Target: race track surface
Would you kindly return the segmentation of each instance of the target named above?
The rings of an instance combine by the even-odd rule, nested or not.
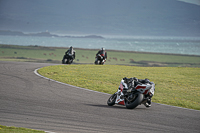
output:
[[[101,132],[108,133],[120,133],[143,132],[154,133],[159,132],[175,133],[179,132],[184,133],[200,133],[200,111],[185,109],[153,103],[151,108],[145,108],[143,104],[133,110],[129,110],[122,106],[116,105],[112,107],[107,106],[107,100],[110,96],[108,94],[98,93],[62,84],[57,83],[53,81],[45,79],[36,75],[33,70],[42,67],[47,66],[52,64],[18,62],[6,62],[0,61],[0,125],[12,126],[29,128],[42,130],[50,132],[63,133],[92,133],[96,132],[101,133]]]

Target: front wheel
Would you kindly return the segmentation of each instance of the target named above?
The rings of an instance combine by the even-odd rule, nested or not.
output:
[[[115,99],[116,101],[117,94],[112,94],[114,95],[111,95],[107,102],[108,106],[113,106],[115,103]]]
[[[95,62],[96,66],[98,63],[97,59]]]
[[[143,102],[144,95],[139,93],[140,94],[134,94],[136,95],[132,96],[133,97],[129,99],[129,98],[125,100],[125,104],[127,109],[132,109],[136,108],[140,103],[141,105],[142,100]]]
[[[74,59],[70,59],[68,58],[66,62],[66,64],[72,64],[73,60]]]

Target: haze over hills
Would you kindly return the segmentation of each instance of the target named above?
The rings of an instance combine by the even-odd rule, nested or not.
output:
[[[176,0],[128,0],[124,1],[120,0],[19,0],[15,1],[11,0],[0,0],[0,30],[6,30],[28,32],[38,32],[49,31],[56,34],[72,34],[109,35],[116,35],[139,36],[200,36],[200,6]]]
[[[96,35],[92,35],[78,36],[68,36],[70,35],[66,36],[67,35],[62,36],[50,33],[51,32],[45,31],[47,32],[33,33],[25,33],[18,31],[1,30],[0,31],[0,35],[4,35],[15,36],[33,36],[48,37],[61,37],[76,38],[96,38],[103,39],[104,37]]]

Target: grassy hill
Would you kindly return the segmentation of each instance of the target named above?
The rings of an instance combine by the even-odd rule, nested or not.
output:
[[[200,10],[199,6],[175,0],[129,0],[125,1],[115,0],[104,1],[106,0],[96,1],[92,0],[76,1],[72,1],[60,0],[59,2],[53,1],[44,0],[39,2],[29,1],[2,1],[0,6],[1,10],[0,15],[1,20],[0,23],[0,29],[14,30],[18,30],[30,32],[46,31],[47,30],[59,33],[72,34],[107,34],[115,35],[158,36],[200,36],[199,27],[200,16],[199,14]]]
[[[140,52],[133,52],[119,51],[109,50],[107,51],[108,55],[108,59],[106,63],[104,64],[109,65],[124,65],[145,66],[149,66],[180,67],[200,67],[200,56],[181,55],[169,54],[144,53]],[[60,64],[62,59],[65,52],[68,48],[49,47],[31,46],[24,46],[8,45],[4,45],[0,44],[0,60],[18,61],[37,62],[43,62],[56,63]],[[93,64],[95,59],[95,56],[98,50],[96,49],[75,49],[76,51],[76,58],[74,61],[75,64]]]

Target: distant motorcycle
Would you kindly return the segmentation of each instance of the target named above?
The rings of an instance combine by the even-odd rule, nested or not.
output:
[[[103,65],[104,64],[106,60],[102,55],[98,54],[95,58],[95,64],[97,65],[100,64],[98,65]]]
[[[64,55],[62,62],[62,64],[72,64],[74,59],[74,55],[70,54],[65,54],[67,55]]]
[[[138,78],[133,78],[127,79],[129,78],[123,78],[121,81],[120,85],[116,93],[112,94],[108,100],[107,103],[109,106],[112,106],[116,104],[123,105],[124,105],[129,109],[133,109],[137,107],[138,105],[143,104],[147,107],[151,107],[149,106],[148,105],[148,100],[151,100],[151,97],[154,95],[155,85],[152,81],[151,83],[150,81],[145,83],[144,81],[136,79]]]

